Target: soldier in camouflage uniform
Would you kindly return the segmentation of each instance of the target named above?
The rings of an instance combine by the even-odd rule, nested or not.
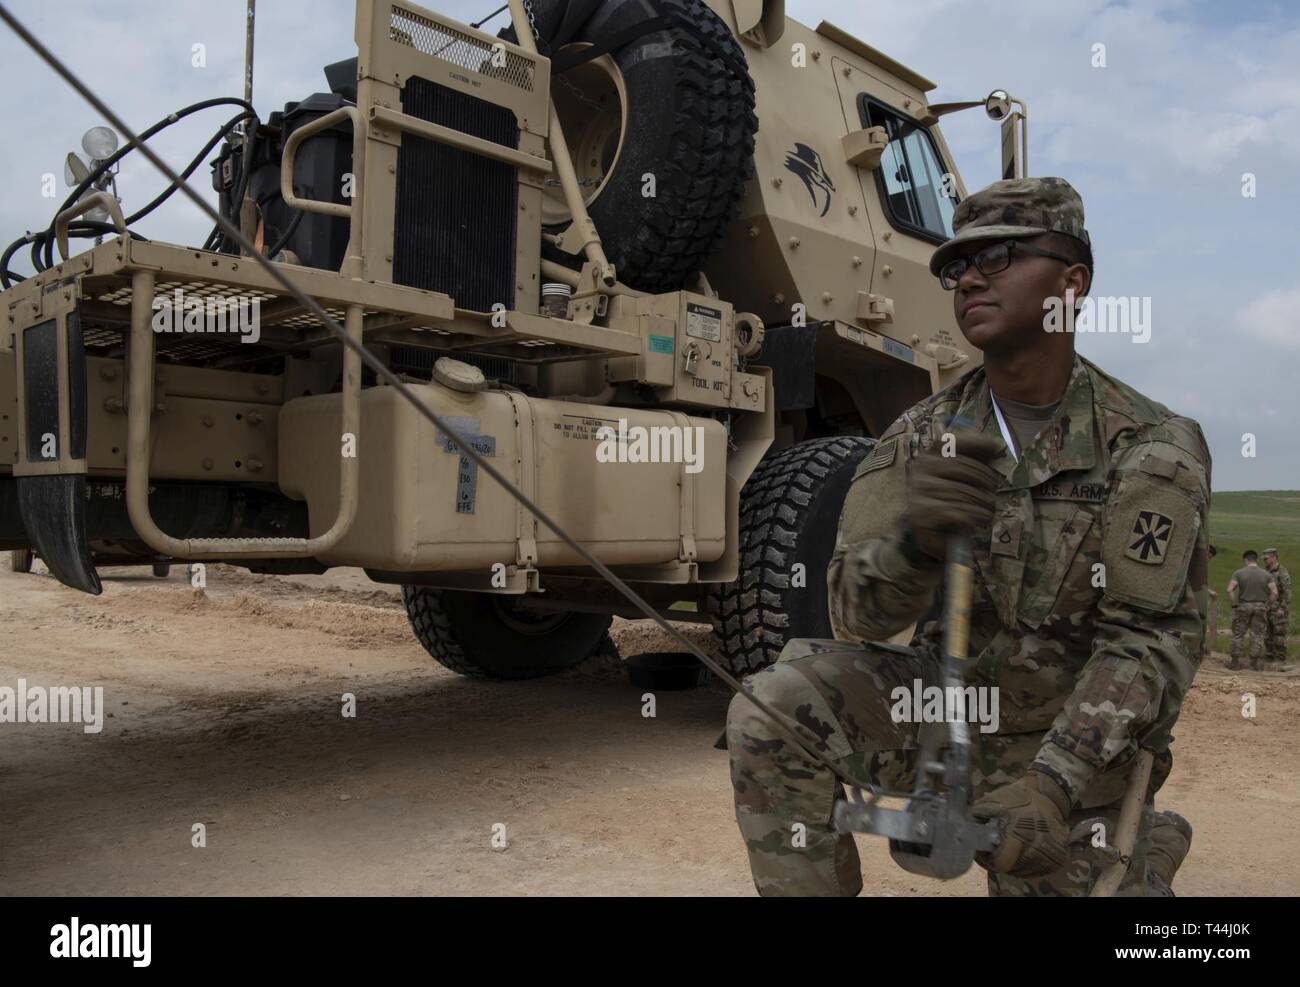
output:
[[[1287,647],[1287,638],[1289,631],[1291,596],[1291,578],[1286,567],[1280,565],[1277,548],[1269,548],[1264,551],[1264,566],[1276,580],[1278,599],[1268,607],[1265,653],[1266,660],[1284,664],[1288,660]]]
[[[1245,565],[1234,573],[1227,587],[1227,592],[1232,608],[1232,618],[1229,669],[1239,669],[1247,633],[1251,636],[1250,661],[1252,669],[1259,670],[1264,657],[1269,608],[1278,601],[1278,589],[1275,577],[1257,565],[1258,556],[1252,549],[1242,553]]]
[[[974,532],[976,570],[967,684],[1000,691],[1000,721],[995,732],[971,731],[975,812],[1002,818],[1007,836],[991,856],[983,857],[991,895],[1085,895],[1103,869],[1069,833],[1092,835],[1090,821],[1100,818],[1113,833],[1135,754],[1143,746],[1157,755],[1133,857],[1121,894],[1164,894],[1190,843],[1191,829],[1180,816],[1154,812],[1152,797],[1169,773],[1171,731],[1197,668],[1207,599],[1207,516],[1210,494],[1210,456],[1199,427],[1075,356],[1072,334],[1043,331],[1046,301],[1087,292],[1092,272],[1081,200],[1062,178],[999,181],[959,204],[953,237],[937,250],[930,267],[955,294],[954,307],[963,335],[984,352],[985,363],[906,412],[881,437],[850,483],[828,579],[836,641],[792,641],[777,662],[748,680],[755,694],[818,738],[817,749],[856,778],[902,792],[912,788],[919,733],[946,725],[899,722],[891,693],[940,681],[941,585],[946,535],[960,529]],[[853,895],[863,887],[855,841],[831,829],[833,803],[844,794],[832,773],[791,742],[744,696],[734,698],[727,728],[737,815],[759,893]],[[910,648],[877,643],[904,629],[920,620]],[[946,434],[953,419],[969,421],[975,430]]]

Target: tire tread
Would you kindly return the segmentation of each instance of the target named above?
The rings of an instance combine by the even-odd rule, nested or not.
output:
[[[729,671],[738,676],[750,674],[776,661],[784,645],[792,622],[786,600],[792,590],[790,572],[800,535],[813,515],[808,509],[818,486],[838,469],[861,460],[872,440],[848,435],[811,439],[788,448],[763,461],[742,490],[740,518],[740,574],[738,580],[721,586],[710,594],[709,610],[722,659]]]

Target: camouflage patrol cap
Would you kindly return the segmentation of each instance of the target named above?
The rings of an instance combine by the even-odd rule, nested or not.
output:
[[[1262,553],[1265,557],[1270,555],[1276,557],[1278,554],[1278,550],[1275,548],[1265,548]]]
[[[936,250],[930,262],[931,273],[937,276],[941,267],[956,256],[960,246],[970,241],[1034,236],[1050,232],[1066,234],[1089,243],[1089,236],[1084,227],[1084,213],[1082,201],[1075,189],[1064,179],[1056,177],[1037,177],[997,181],[964,199],[956,208],[953,218],[954,235]]]

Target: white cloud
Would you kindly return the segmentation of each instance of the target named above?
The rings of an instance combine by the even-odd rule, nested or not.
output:
[[[1267,343],[1294,350],[1300,350],[1300,287],[1296,288],[1273,290],[1257,297],[1239,310],[1234,319],[1234,323],[1239,330]]]

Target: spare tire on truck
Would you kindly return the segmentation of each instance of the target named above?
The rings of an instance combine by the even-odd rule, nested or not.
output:
[[[621,282],[650,293],[668,292],[691,286],[735,215],[751,169],[757,121],[753,86],[742,49],[724,21],[701,0],[531,0],[542,52],[553,58],[552,92],[590,213]],[[542,222],[552,234],[566,229],[572,221],[556,178],[549,180]],[[548,249],[549,256],[575,267],[582,260]],[[598,51],[606,54],[568,68],[568,63]],[[501,33],[513,41],[513,29]]]

